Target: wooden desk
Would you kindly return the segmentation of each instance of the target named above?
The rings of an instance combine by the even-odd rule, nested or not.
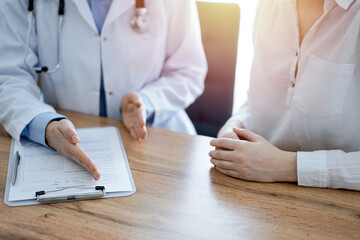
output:
[[[199,136],[193,136],[149,127],[149,135],[146,141],[138,142],[131,140],[120,121],[68,112],[60,111],[71,119],[77,127],[115,126],[120,129],[137,190],[134,195],[127,197],[21,207],[8,207],[3,202],[10,145],[10,138],[1,127],[0,132],[0,239],[18,239],[22,238],[41,239],[280,239],[360,239],[360,192],[341,190],[317,189],[299,187],[294,184],[267,184],[242,181],[222,175],[212,168],[208,155],[210,138]]]

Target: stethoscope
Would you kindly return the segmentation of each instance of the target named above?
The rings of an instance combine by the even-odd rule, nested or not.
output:
[[[135,15],[132,19],[130,23],[132,28],[137,32],[142,33],[146,32],[149,26],[150,20],[150,18],[148,14],[147,15],[147,10],[145,2],[145,0],[136,0],[136,4]]]
[[[54,73],[60,68],[61,64],[61,46],[60,42],[61,36],[61,30],[63,22],[63,19],[65,11],[65,0],[59,0],[58,16],[59,14],[57,37],[57,63],[54,68],[50,69],[46,66],[38,67],[31,67],[28,61],[28,57],[30,46],[31,37],[33,21],[34,17],[34,7],[36,3],[36,0],[29,0],[28,9],[28,31],[27,33],[26,44],[24,62],[27,68],[33,70],[37,73]],[[150,18],[147,13],[147,10],[145,0],[136,0],[135,16],[131,19],[130,24],[133,30],[139,33],[143,33],[147,31],[150,22]]]

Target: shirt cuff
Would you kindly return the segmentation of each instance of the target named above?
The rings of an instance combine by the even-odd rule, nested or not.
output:
[[[154,121],[155,114],[155,110],[154,106],[147,96],[141,93],[139,93],[142,98],[144,103],[146,107],[147,117],[147,124],[152,125]]]
[[[47,126],[50,122],[55,120],[66,119],[66,117],[60,114],[53,112],[45,112],[47,113],[42,113],[33,118],[33,119],[24,129],[21,134],[22,137],[25,137],[32,141],[40,144],[44,146],[49,147],[46,143],[45,135],[45,131]]]
[[[328,172],[327,165],[326,151],[317,151],[313,152],[297,152],[297,165],[298,185],[302,186],[315,187],[321,187],[325,188],[329,187],[329,176]]]

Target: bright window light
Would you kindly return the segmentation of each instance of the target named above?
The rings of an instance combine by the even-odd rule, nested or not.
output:
[[[234,3],[239,4],[241,10],[239,38],[238,47],[237,62],[235,82],[234,90],[234,94],[233,113],[237,111],[246,100],[247,96],[247,92],[249,85],[251,67],[253,55],[253,48],[252,39],[253,25],[255,17],[258,0],[199,0],[205,2],[215,2]]]
[[[234,96],[233,113],[237,111],[246,100],[247,96],[247,91],[249,86],[250,74],[253,56],[253,43],[252,41],[253,25],[256,13],[256,9],[258,1],[256,0],[238,0],[241,10],[240,28],[237,61],[236,74],[234,92]]]

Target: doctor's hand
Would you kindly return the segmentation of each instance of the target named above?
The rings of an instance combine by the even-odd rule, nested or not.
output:
[[[48,145],[61,153],[68,158],[72,160],[80,165],[90,172],[95,180],[99,180],[100,174],[97,168],[92,160],[80,146],[79,144],[78,144],[80,140],[78,135],[72,122],[66,119],[63,119],[59,121],[53,121],[48,124],[46,128],[46,140]]]
[[[138,140],[144,139],[147,135],[146,122],[146,107],[141,97],[138,93],[132,91],[123,96],[121,103],[121,108],[123,120],[125,126],[129,131],[132,138]]]
[[[217,170],[223,174],[249,181],[270,182],[297,182],[297,172],[296,153],[283,151],[277,148],[262,137],[247,130],[238,128],[234,128],[232,132],[236,133],[241,140],[222,138],[214,139],[209,143],[216,148],[214,151],[210,151],[211,162],[212,162]]]

